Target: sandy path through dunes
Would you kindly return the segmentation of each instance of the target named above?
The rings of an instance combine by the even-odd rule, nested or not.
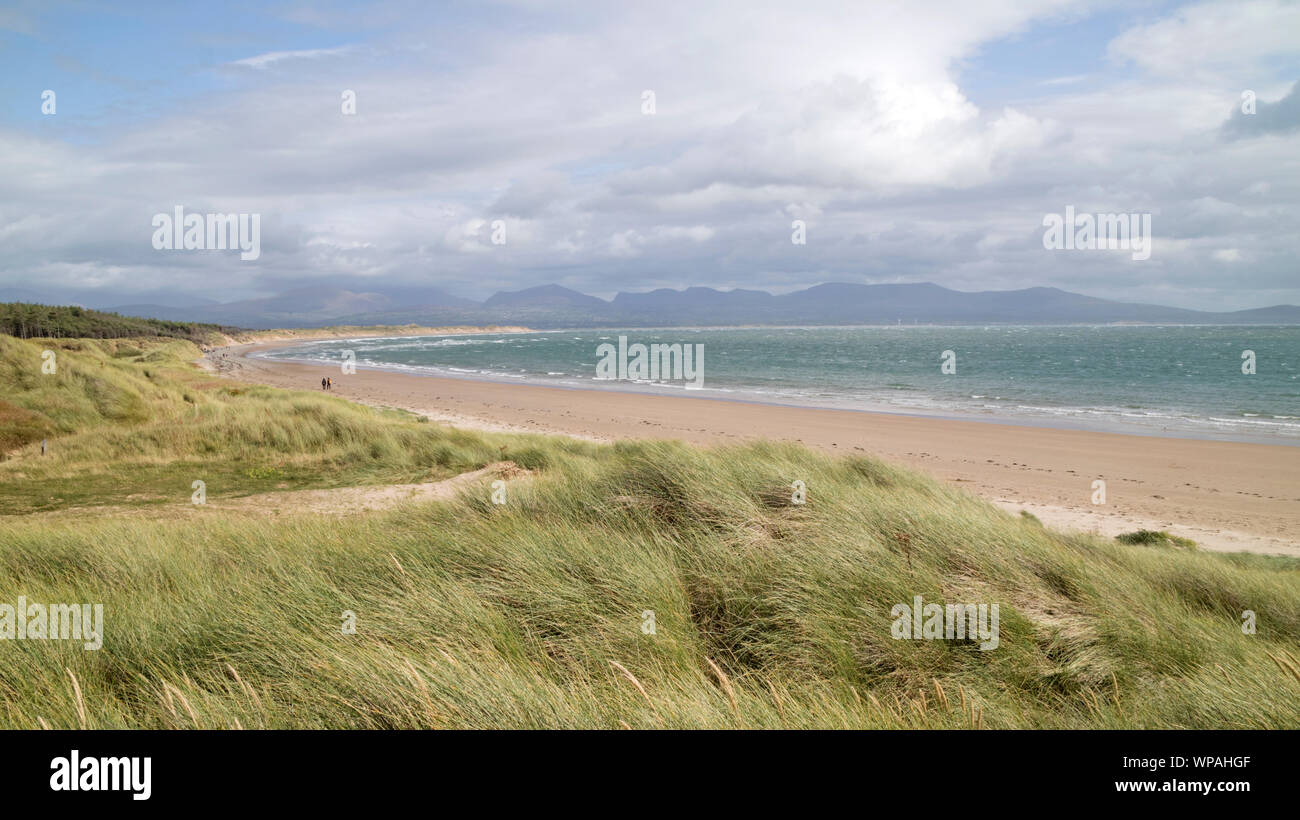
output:
[[[262,515],[348,515],[384,509],[408,502],[451,499],[458,493],[478,483],[498,478],[512,480],[529,477],[532,473],[504,460],[479,469],[436,481],[404,484],[370,485],[310,490],[287,490],[232,497],[209,496],[201,506],[188,499],[169,504],[125,506],[109,505],[69,507],[43,512],[26,514],[45,518],[106,517],[173,517],[177,515],[201,515],[211,511],[231,511]]]

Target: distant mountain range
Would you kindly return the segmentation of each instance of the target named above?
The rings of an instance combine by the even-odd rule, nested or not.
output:
[[[398,287],[359,292],[333,287],[300,288],[270,297],[223,303],[159,293],[149,301],[118,305],[105,304],[102,296],[90,302],[72,302],[125,315],[172,320],[207,322],[251,328],[306,327],[340,324],[525,324],[536,328],[670,326],[1009,323],[1013,324],[1124,323],[1197,324],[1300,324],[1300,306],[1286,305],[1228,312],[1209,312],[1101,299],[1046,287],[1007,291],[959,292],[930,283],[876,284],[828,283],[781,295],[755,290],[722,291],[706,287],[619,294],[609,301],[553,284],[496,294],[482,303],[454,296],[438,288]],[[0,289],[0,300],[69,304],[31,290]]]

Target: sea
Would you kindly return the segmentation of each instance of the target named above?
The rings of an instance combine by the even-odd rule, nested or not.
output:
[[[305,342],[256,354],[269,359],[338,364],[353,357],[357,367],[436,376],[588,389],[616,390],[1118,432],[1300,445],[1300,326],[935,326],[901,325],[864,327],[584,329],[477,335],[383,337]],[[637,344],[691,345],[703,354],[699,379],[689,380],[662,373],[660,381],[603,379],[598,365],[615,361],[621,336],[634,359]]]

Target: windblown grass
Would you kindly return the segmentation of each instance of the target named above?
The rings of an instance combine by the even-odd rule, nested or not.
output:
[[[0,440],[19,448],[0,464],[0,515],[97,504],[140,505],[188,501],[194,480],[204,480],[209,493],[235,496],[272,490],[410,482],[442,478],[492,463],[520,439],[503,435],[495,441],[423,423],[410,414],[372,409],[319,393],[285,391],[235,383],[196,371],[189,363],[200,352],[188,343],[133,340],[23,341],[0,335],[0,378],[4,399],[0,406]],[[56,352],[57,373],[41,373],[41,352],[47,348]],[[56,435],[45,458],[39,457],[39,439]]]
[[[510,440],[511,456],[537,473],[507,483],[507,504],[492,504],[487,486],[471,487],[451,502],[427,502],[343,518],[266,518],[218,511],[194,518],[0,518],[0,595],[3,601],[103,602],[107,627],[103,649],[88,652],[72,641],[0,641],[0,725],[22,728],[208,727],[953,728],[1300,728],[1300,571],[1291,565],[1179,550],[1155,550],[1084,535],[1062,535],[927,478],[865,457],[837,458],[792,445],[762,443],[711,450],[655,441],[609,445],[521,435]],[[215,450],[197,452],[189,435],[170,437],[150,423],[102,422],[105,443],[81,442],[85,457],[130,449],[224,460],[227,446],[257,453],[267,403],[306,401],[277,391],[252,390],[236,395],[204,394]],[[1001,646],[982,652],[973,641],[893,640],[891,608],[918,595],[933,603],[998,603]],[[319,444],[312,425],[331,426],[336,400],[316,398],[318,412],[282,429],[279,453]],[[496,455],[503,438],[457,433],[466,452]],[[351,410],[377,428],[403,424],[439,440],[437,428]],[[1258,634],[1242,634],[1242,611],[1257,612]],[[790,503],[795,479],[807,483],[807,504]],[[344,610],[356,613],[356,634],[341,632]]]
[[[1141,529],[1131,533],[1126,533],[1116,536],[1116,540],[1126,544],[1135,545],[1141,545],[1193,550],[1197,548],[1196,542],[1191,539],[1171,534],[1165,531],[1160,531]]]

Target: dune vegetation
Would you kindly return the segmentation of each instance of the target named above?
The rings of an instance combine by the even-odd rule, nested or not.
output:
[[[1004,512],[961,490],[867,457],[836,457],[787,443],[704,448],[669,442],[594,443],[563,438],[462,431],[319,394],[241,385],[197,370],[192,343],[166,340],[24,341],[0,336],[0,439],[10,443],[0,470],[0,602],[103,603],[103,647],[92,651],[71,640],[0,640],[0,725],[9,728],[1300,728],[1300,569],[1291,561],[1172,548],[1162,538],[1129,543],[1049,530],[1032,518]],[[205,480],[209,499],[282,490],[434,480],[509,460],[528,472],[498,485],[472,483],[449,500],[411,502],[362,513],[265,515],[191,505],[191,480]],[[930,603],[999,605],[998,648],[982,651],[977,640],[897,640],[891,611],[919,596]],[[57,350],[58,373],[40,373],[44,349]],[[1254,613],[1255,633],[1242,631],[1246,611]],[[796,504],[795,481],[806,486],[806,502]]]
[[[0,440],[10,442],[9,463],[0,461],[0,515],[91,505],[148,505],[190,500],[192,481],[203,480],[213,494],[239,495],[278,490],[408,482],[449,476],[499,460],[499,446],[476,435],[443,429],[435,434],[411,414],[364,407],[320,393],[285,391],[233,382],[194,369],[200,351],[185,341],[99,340],[23,341],[0,335]],[[55,373],[41,372],[46,350],[54,351]],[[39,458],[39,438],[59,436]]]

